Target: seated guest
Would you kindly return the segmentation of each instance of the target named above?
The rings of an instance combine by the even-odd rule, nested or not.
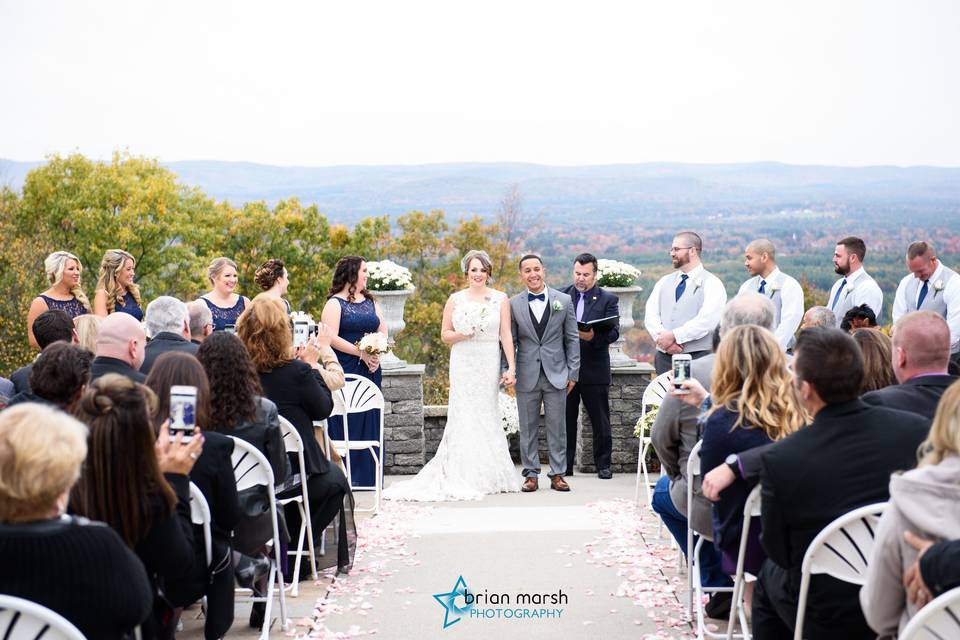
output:
[[[339,514],[336,560],[338,571],[347,572],[352,568],[356,537],[353,513],[354,501],[350,487],[342,471],[328,461],[314,435],[313,422],[325,419],[333,409],[332,396],[319,371],[321,346],[317,338],[311,338],[297,359],[293,358],[292,331],[288,316],[279,300],[260,293],[238,320],[237,334],[245,344],[260,378],[260,383],[266,397],[276,404],[280,414],[296,428],[304,443],[306,469],[294,468],[294,472],[305,474],[311,502],[312,529],[316,538]],[[294,507],[286,511],[289,531],[297,531],[301,522],[298,510]]]
[[[238,274],[236,262],[226,257],[218,257],[211,262],[207,271],[208,278],[214,288],[199,298],[209,307],[212,314],[214,331],[218,331],[235,328],[236,324],[241,313],[246,309],[250,302],[247,298],[234,292],[238,284]]]
[[[6,378],[0,377],[0,409],[1,409],[7,406],[10,399],[12,397],[16,394],[13,382]]]
[[[651,432],[651,439],[664,472],[654,490],[652,506],[673,536],[681,550],[686,554],[688,520],[694,531],[711,536],[713,532],[710,505],[694,487],[694,505],[687,505],[687,462],[690,452],[700,437],[699,409],[687,405],[676,396],[669,395],[663,400]],[[723,309],[720,322],[720,331],[723,336],[737,326],[756,325],[772,331],[775,325],[775,306],[767,297],[753,293],[746,293],[732,299]],[[721,570],[719,553],[713,544],[703,544],[699,560],[702,585],[722,588],[731,584],[730,577]],[[711,354],[692,362],[692,376],[709,390],[716,356]],[[709,617],[723,617],[730,601],[729,593],[713,595],[707,609]]]
[[[71,319],[82,314],[91,312],[90,304],[80,284],[82,265],[76,256],[65,251],[57,251],[47,256],[44,262],[44,267],[50,287],[31,302],[27,317],[28,343],[34,347],[39,347],[32,328],[35,319],[45,311],[58,309],[67,313]]]
[[[154,598],[153,615],[142,625],[143,638],[170,637],[175,623],[172,607],[164,598],[168,585],[181,584],[194,570],[193,536],[189,504],[189,473],[202,447],[202,438],[198,431],[190,443],[182,443],[180,434],[172,443],[165,427],[157,437],[150,422],[150,411],[157,399],[149,389],[119,374],[107,374],[91,382],[81,398],[75,415],[89,427],[88,455],[79,481],[71,493],[69,508],[72,513],[109,524],[141,560],[153,587]],[[119,313],[108,316],[104,325],[114,318],[125,318],[139,326],[131,315]]]
[[[146,311],[146,328],[151,338],[145,347],[145,356],[140,371],[145,374],[149,374],[154,362],[161,354],[169,352],[179,352],[195,355],[198,347],[191,342],[191,334],[189,324],[189,314],[186,304],[175,298],[168,296],[160,296],[149,304]]]
[[[864,374],[861,389],[862,394],[893,385],[897,383],[892,364],[892,350],[890,338],[878,330],[874,329],[855,329],[850,333],[861,350],[864,362]]]
[[[142,305],[139,288],[135,282],[135,258],[125,250],[113,249],[107,251],[102,258],[99,277],[95,292],[93,307],[94,313],[100,317],[104,317],[113,312],[124,312],[130,314],[138,321],[143,321]]]
[[[890,473],[914,467],[916,448],[926,437],[930,421],[915,414],[867,405],[858,399],[863,373],[863,357],[852,337],[842,330],[818,328],[806,330],[799,335],[793,368],[801,401],[813,419],[810,425],[769,446],[763,454],[760,478],[762,497],[762,543],[767,555],[759,574],[753,600],[753,634],[758,640],[791,637],[794,630],[802,560],[809,544],[820,531],[838,517],[858,507],[887,500]],[[812,638],[874,638],[859,607],[859,587],[822,574],[811,579],[805,617],[804,636]]]
[[[140,323],[127,313],[111,314],[102,322],[96,345],[95,357],[91,366],[90,376],[91,382],[108,373],[116,373],[124,376],[135,382],[143,382],[146,376],[138,370],[144,361],[146,337]]]
[[[889,486],[890,500],[881,519],[860,600],[867,623],[881,637],[896,637],[919,608],[907,600],[903,579],[905,572],[917,558],[917,550],[905,541],[904,533],[908,531],[936,539],[960,539],[960,511],[956,508],[960,501],[960,384],[954,383],[944,394],[940,402],[928,436],[920,449],[920,460],[916,469],[892,476]]]
[[[86,638],[121,640],[147,618],[153,603],[153,593],[143,565],[113,529],[101,523],[63,515],[71,488],[78,479],[87,450],[87,431],[83,424],[62,412],[36,404],[26,404],[0,412],[0,593],[27,599],[57,612],[78,628]]]
[[[187,304],[189,315],[191,342],[198,345],[208,336],[212,334],[213,330],[213,323],[212,314],[207,304],[200,300],[195,300]]]
[[[73,323],[76,330],[77,342],[92,353],[96,351],[96,341],[102,321],[102,317],[92,314],[84,314],[73,319]]]
[[[158,404],[154,417],[154,428],[158,431],[171,414],[170,396],[171,388],[176,385],[185,385],[197,388],[195,420],[197,425],[204,432],[203,450],[189,474],[189,478],[202,492],[210,508],[213,555],[210,567],[206,566],[205,549],[200,536],[195,545],[195,570],[189,579],[167,587],[168,596],[175,605],[188,605],[203,596],[207,596],[207,614],[205,624],[205,637],[211,640],[224,636],[232,624],[234,615],[234,565],[230,545],[231,532],[242,518],[231,457],[234,449],[234,440],[217,432],[210,419],[210,390],[206,374],[196,357],[186,353],[166,352],[157,358],[145,383],[157,396]],[[147,308],[148,319],[152,308],[162,298],[158,298]],[[269,563],[263,562],[262,574],[269,572]]]
[[[86,386],[93,355],[81,346],[63,342],[55,342],[47,347],[38,357],[30,373],[30,392],[23,392],[10,399],[9,406],[27,402],[45,403],[70,412]]]
[[[840,327],[843,330],[848,332],[862,328],[876,328],[878,325],[875,312],[866,304],[862,304],[848,310],[841,320]]]
[[[938,314],[927,310],[905,314],[894,324],[892,342],[892,369],[899,384],[865,394],[862,401],[875,406],[881,406],[913,412],[932,420],[942,395],[958,378],[947,373],[950,360],[950,331],[946,321]]]
[[[77,342],[77,335],[75,331],[73,321],[67,313],[58,309],[42,312],[34,321],[33,326],[34,336],[41,350],[53,343],[58,341],[71,342]],[[29,377],[33,362],[18,369],[11,374],[10,378],[14,385],[16,393],[30,392]]]
[[[960,539],[944,540],[935,543],[912,532],[906,531],[903,538],[917,553],[917,558],[904,574],[905,597],[919,609],[936,597],[952,589],[960,586]]]
[[[800,326],[800,330],[817,327],[827,327],[832,328],[837,326],[836,318],[833,312],[828,308],[824,306],[814,306],[807,310],[804,315]]]
[[[800,428],[806,422],[806,415],[797,398],[785,357],[776,338],[767,330],[753,324],[732,328],[724,337],[717,352],[711,383],[711,400],[713,405],[704,427],[700,453],[703,472],[724,464],[729,455],[778,440]],[[712,511],[715,546],[721,551],[721,567],[728,576],[736,573],[745,502],[755,483],[740,479],[721,494]],[[754,575],[758,573],[765,555],[760,545],[760,522],[756,519],[752,522],[745,560],[745,570]],[[753,585],[749,583],[746,595],[748,604]]]

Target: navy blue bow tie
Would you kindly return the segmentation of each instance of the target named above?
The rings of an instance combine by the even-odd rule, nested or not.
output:
[[[545,301],[545,293],[535,294],[528,292],[528,301],[538,300],[543,301]]]

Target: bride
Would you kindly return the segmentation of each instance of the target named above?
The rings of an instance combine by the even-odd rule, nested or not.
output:
[[[441,335],[442,340],[451,346],[449,373],[449,396],[447,420],[441,442],[434,456],[413,479],[394,483],[383,491],[384,499],[424,501],[477,500],[488,494],[517,491],[519,476],[510,455],[499,412],[499,384],[511,385],[515,383],[515,356],[507,295],[486,286],[492,271],[490,258],[484,251],[471,250],[460,263],[470,286],[451,295],[444,308]],[[500,376],[500,344],[507,358],[508,369]]]

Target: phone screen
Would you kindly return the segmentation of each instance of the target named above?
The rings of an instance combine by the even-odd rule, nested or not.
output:
[[[294,320],[293,335],[293,344],[295,348],[301,346],[307,342],[309,334],[309,323],[305,320]]]
[[[169,431],[172,438],[179,432],[184,434],[184,440],[193,434],[196,424],[197,390],[195,386],[171,386],[170,401]]]
[[[674,357],[672,361],[673,375],[673,384],[675,389],[675,393],[689,393],[679,387],[682,382],[691,378],[691,367],[692,359],[688,356],[685,357]]]
[[[224,331],[232,334],[236,333],[236,328],[234,324],[228,324],[224,326]]]

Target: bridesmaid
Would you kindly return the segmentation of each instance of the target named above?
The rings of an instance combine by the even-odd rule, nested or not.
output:
[[[233,292],[238,282],[238,275],[236,263],[227,257],[218,257],[211,262],[208,268],[208,277],[214,289],[200,297],[210,309],[213,319],[213,331],[220,331],[228,328],[234,329],[238,318],[250,303],[249,299]]]
[[[290,304],[284,297],[287,293],[289,285],[289,274],[285,267],[284,262],[279,259],[269,259],[258,268],[255,274],[255,283],[266,293],[282,302],[288,315],[292,313],[292,308]]]
[[[380,307],[366,289],[367,275],[366,261],[361,257],[347,256],[339,260],[336,266],[330,295],[321,315],[321,321],[329,327],[334,336],[331,340],[331,344],[345,373],[361,375],[370,379],[380,388],[382,375],[378,355],[371,355],[361,351],[355,344],[365,335],[376,332],[387,334],[386,327]],[[373,460],[368,451],[354,451],[350,453],[352,484],[356,486],[373,486],[375,481]],[[355,414],[349,417],[350,440],[378,439],[379,417],[377,410],[362,414]],[[343,439],[343,421],[338,417],[331,417],[328,421],[331,440]]]
[[[135,258],[126,251],[116,249],[106,251],[101,262],[99,277],[95,291],[94,304],[94,312],[97,316],[104,317],[113,312],[122,312],[127,313],[139,321],[143,320],[139,287],[134,283],[135,269]]]
[[[72,318],[91,312],[90,303],[80,284],[82,266],[77,256],[65,251],[59,251],[49,254],[44,262],[45,273],[51,286],[31,302],[27,318],[27,327],[28,341],[31,346],[40,349],[32,330],[33,321],[43,312],[53,309],[63,310]]]

